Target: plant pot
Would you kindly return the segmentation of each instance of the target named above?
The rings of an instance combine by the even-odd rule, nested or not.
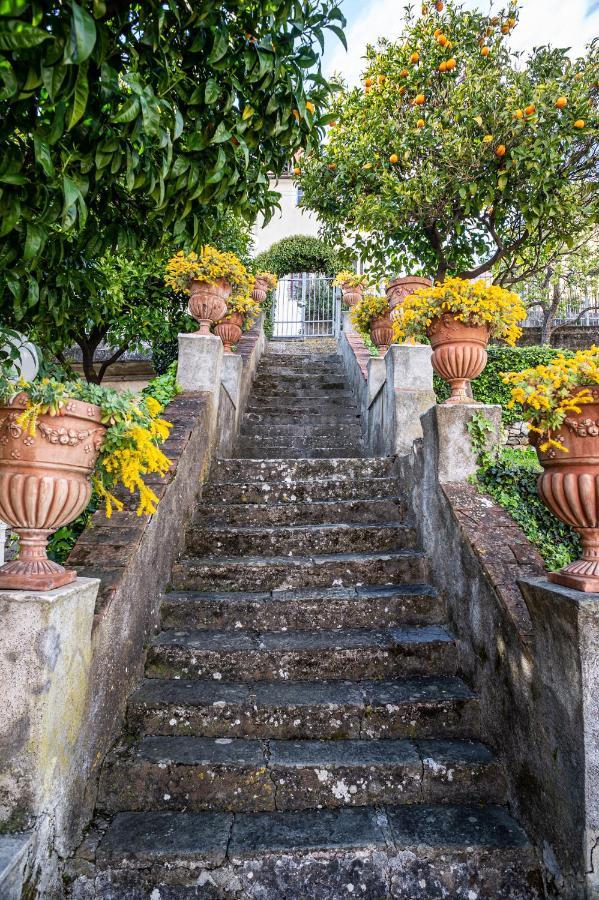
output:
[[[551,582],[586,592],[599,592],[599,388],[594,384],[588,388],[594,398],[592,403],[581,405],[581,412],[577,414],[572,413],[558,430],[548,435],[568,449],[566,453],[554,447],[542,452],[539,445],[544,440],[531,431],[530,437],[544,471],[538,478],[537,486],[540,497],[555,516],[565,523],[573,527],[581,537],[583,548],[582,558],[549,575]]]
[[[231,313],[215,325],[214,331],[221,339],[223,343],[225,352],[232,352],[232,346],[237,344],[241,336],[244,317],[241,313]]]
[[[362,299],[364,289],[364,285],[353,285],[346,282],[341,285],[343,303],[350,309],[356,306]]]
[[[199,322],[200,327],[196,333],[209,336],[211,325],[222,318],[226,312],[226,303],[231,293],[231,284],[224,279],[214,282],[207,282],[194,279],[191,284],[189,302],[189,313]]]
[[[255,301],[261,304],[265,301],[270,288],[268,279],[260,277],[256,277],[251,295]]]
[[[370,331],[372,340],[379,350],[384,353],[393,341],[393,324],[390,315],[374,318],[370,322]]]
[[[40,415],[34,436],[16,422],[26,405],[26,397],[21,394],[8,406],[0,406],[0,516],[20,537],[20,550],[18,558],[0,567],[0,589],[50,590],[74,581],[76,572],[47,559],[46,546],[50,534],[77,518],[87,505],[91,494],[90,476],[94,468],[106,429],[101,423],[101,412],[98,406],[71,399],[65,407],[65,414],[60,416]]]
[[[451,387],[451,395],[443,405],[473,403],[472,399],[467,392],[467,385],[483,371],[487,362],[487,353],[486,349],[489,339],[489,325],[472,325],[460,321],[451,314],[447,313],[432,321],[427,331],[433,350],[431,361],[434,369]]]
[[[419,289],[425,287],[429,287],[433,284],[431,280],[417,276],[409,276],[397,278],[390,282],[386,290],[386,294],[392,312],[398,306],[402,304],[405,299]]]

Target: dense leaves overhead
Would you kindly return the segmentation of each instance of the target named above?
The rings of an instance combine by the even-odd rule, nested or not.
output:
[[[447,274],[474,277],[493,268],[499,280],[509,284],[524,255],[535,264],[536,250],[556,235],[568,245],[597,218],[599,41],[590,47],[586,57],[571,62],[565,49],[537,48],[527,61],[509,52],[509,34],[517,25],[518,12],[515,4],[491,17],[465,9],[452,0],[438,6],[425,2],[420,14],[408,9],[404,33],[396,44],[382,39],[377,48],[369,48],[362,86],[341,92],[333,105],[333,121],[326,145],[302,163],[303,204],[317,212],[325,224],[325,235],[341,244],[348,240],[387,275],[389,267],[441,277]]]
[[[205,240],[223,208],[250,218],[258,211],[272,212],[278,197],[269,190],[267,171],[280,172],[294,151],[311,148],[319,140],[325,120],[320,114],[330,87],[320,74],[319,59],[327,29],[343,39],[344,18],[333,0],[204,0],[200,3],[114,0],[0,1],[0,298],[4,309],[21,321],[38,303],[54,311],[57,326],[69,315],[65,295],[88,259],[109,249],[122,251],[142,237],[156,246],[164,233],[184,242]]]

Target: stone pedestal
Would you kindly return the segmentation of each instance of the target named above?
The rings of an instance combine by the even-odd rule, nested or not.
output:
[[[477,454],[472,445],[472,439],[467,426],[477,413],[482,414],[489,424],[489,429],[485,437],[485,446],[487,450],[500,443],[501,427],[501,407],[497,405],[474,404],[444,405],[435,406],[421,416],[422,428],[425,441],[436,454],[438,478],[439,483],[453,483],[467,481],[477,470]]]
[[[0,591],[0,684],[3,688],[0,706],[0,746],[3,750],[0,780],[0,825],[3,830],[20,830],[41,816],[56,816],[69,786],[81,724],[88,715],[89,672],[92,654],[92,627],[99,580],[78,578],[74,583],[48,592]]]
[[[219,456],[229,456],[231,452],[237,435],[241,405],[241,399],[243,364],[243,359],[239,354],[225,353],[223,359],[221,373],[221,392],[218,421],[218,439],[217,452]]]
[[[351,314],[349,310],[342,310],[342,331],[347,332],[354,331],[354,327],[351,318]]]
[[[392,407],[385,419],[394,430],[391,441],[393,454],[402,455],[412,452],[413,442],[423,437],[420,416],[437,403],[433,387],[433,371],[431,363],[432,349],[426,345],[400,345],[394,344],[389,349],[385,357],[387,380],[386,386],[387,404]]]
[[[367,398],[368,407],[370,407],[380,392],[386,382],[387,376],[385,357],[371,357],[368,361]]]
[[[519,584],[531,617],[539,723],[545,731],[544,745],[552,748],[551,754],[537,762],[538,770],[546,773],[545,791],[554,807],[547,826],[553,833],[549,839],[560,859],[569,859],[574,881],[579,883],[579,889],[567,886],[568,874],[562,871],[561,877],[567,880],[563,896],[599,897],[599,593],[585,593],[552,584],[544,578],[520,580]],[[539,749],[533,746],[530,753],[538,755]],[[561,876],[557,873],[558,887]]]
[[[184,392],[200,392],[212,394],[217,403],[219,398],[222,364],[224,353],[222,341],[214,335],[184,334],[178,334],[179,350],[177,376],[177,381]]]

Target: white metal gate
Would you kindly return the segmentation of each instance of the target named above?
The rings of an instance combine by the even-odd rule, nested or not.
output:
[[[305,272],[291,274],[279,279],[273,313],[273,338],[300,339],[322,337],[337,337],[340,331],[341,309],[340,291],[332,285],[333,279],[319,274]]]

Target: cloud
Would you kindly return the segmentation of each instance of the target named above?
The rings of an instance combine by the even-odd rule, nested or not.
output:
[[[519,25],[512,35],[512,45],[515,50],[529,51],[535,46],[549,43],[555,46],[572,48],[571,55],[576,56],[583,52],[586,44],[599,34],[599,0],[524,0],[520,13]],[[345,10],[349,22],[346,31],[348,53],[338,44],[325,61],[327,75],[339,71],[350,84],[356,84],[364,67],[363,58],[367,43],[375,43],[381,35],[394,40],[401,34],[403,22],[403,6],[395,0],[365,0],[354,11],[351,0]],[[471,8],[479,8],[485,11],[489,8],[487,3],[470,0],[465,5]]]

